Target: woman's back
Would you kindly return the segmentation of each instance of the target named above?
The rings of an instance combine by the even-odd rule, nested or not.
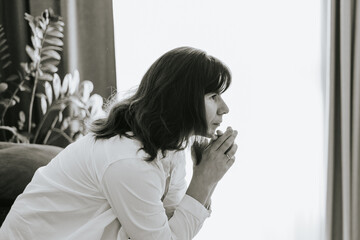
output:
[[[7,224],[15,225],[17,231],[11,234],[19,234],[10,237],[10,239],[54,239],[54,231],[57,239],[115,239],[121,226],[107,199],[106,192],[102,179],[106,170],[112,165],[116,163],[118,168],[121,164],[129,170],[133,167],[137,169],[137,174],[142,171],[146,173],[150,171],[159,176],[165,182],[171,170],[170,161],[178,160],[183,165],[180,160],[170,154],[171,158],[151,162],[147,162],[142,159],[147,156],[142,150],[138,151],[142,144],[136,140],[116,136],[109,139],[96,141],[90,134],[70,145],[50,162],[47,166],[40,168],[35,174],[32,181],[16,201],[3,225],[4,229]],[[182,196],[178,196],[174,201],[180,201]],[[165,183],[162,188],[165,192]]]

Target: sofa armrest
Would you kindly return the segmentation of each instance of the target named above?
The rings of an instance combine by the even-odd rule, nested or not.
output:
[[[32,144],[25,144],[1,142],[0,143],[0,200],[15,200],[18,195],[23,192],[23,191],[32,178],[36,170],[40,167],[45,165],[62,150],[62,148],[48,145]]]

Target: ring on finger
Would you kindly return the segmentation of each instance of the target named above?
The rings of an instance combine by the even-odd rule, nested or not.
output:
[[[231,158],[228,154],[225,154],[229,161],[230,159],[231,161],[232,156]]]

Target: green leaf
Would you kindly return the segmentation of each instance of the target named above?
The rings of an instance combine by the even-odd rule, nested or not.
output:
[[[100,95],[96,94],[93,94],[90,98],[88,104],[91,108],[91,117],[94,119],[96,119],[100,117],[104,117],[105,113],[102,108],[103,104],[103,99]]]
[[[1,105],[5,107],[8,105],[9,101],[9,99],[4,99],[0,100],[0,105]]]
[[[65,25],[63,21],[59,20],[60,21],[55,22],[61,26],[64,26]]]
[[[63,80],[62,86],[61,89],[61,93],[63,96],[67,93],[69,85],[69,82],[72,77],[73,76],[69,73],[67,74],[66,74]]]
[[[31,29],[32,33],[32,35],[36,36],[37,35],[36,32],[36,27],[34,22],[33,21],[29,21],[29,25]]]
[[[37,48],[41,48],[41,41],[38,37],[32,36],[31,35],[31,40],[34,47]]]
[[[40,62],[44,62],[48,60],[57,60],[50,56],[43,56],[42,55],[41,60]],[[57,61],[59,61],[58,59]]]
[[[23,14],[25,15],[24,18],[25,20],[29,21],[33,21],[34,19],[35,18],[31,15],[27,13]]]
[[[70,80],[69,83],[69,94],[71,95],[75,93],[79,86],[80,80],[80,78],[78,70],[75,70],[73,75],[72,78],[68,79]]]
[[[59,76],[56,72],[54,75],[53,82],[53,87],[55,99],[58,99],[60,95],[61,81]]]
[[[42,30],[45,31],[46,29],[46,23],[43,21],[45,21],[43,18],[38,21],[40,22],[38,22]]]
[[[50,7],[49,9],[45,9],[42,13],[42,17],[45,19],[49,19],[50,15],[49,11],[50,13],[52,9]]]
[[[8,82],[13,81],[18,79],[18,75],[12,74],[14,75],[11,75],[4,81]]]
[[[4,45],[6,42],[6,40],[4,38],[1,42],[0,40],[0,46]]]
[[[10,57],[10,55],[11,54],[7,53],[3,55],[2,55],[0,59],[0,60],[4,61],[2,60],[6,60],[5,59]]]
[[[63,27],[62,27],[58,25],[53,25],[53,23],[51,23],[48,27],[48,31],[58,31],[63,32],[64,31]]]
[[[70,97],[71,101],[71,103],[75,104],[77,107],[82,108],[82,109],[86,107],[84,103],[79,100],[78,98],[74,97]]]
[[[25,72],[25,73],[29,74],[30,72],[31,71],[28,63],[23,62],[19,64],[21,65],[21,66]]]
[[[43,93],[36,93],[35,96],[39,98],[46,98],[45,94]]]
[[[28,45],[27,44],[25,49],[28,55],[32,60],[34,62],[36,62],[35,52],[33,48],[32,48]]]
[[[38,76],[41,76],[45,73],[40,69],[42,68],[38,68],[37,70],[38,72]]]
[[[42,16],[35,16],[34,22],[37,23],[39,20],[40,22],[41,17]]]
[[[51,64],[45,64],[41,66],[41,70],[45,72],[56,73],[58,70],[58,68]]]
[[[49,110],[50,111],[60,111],[60,112],[64,110],[67,106],[65,103],[58,103],[56,104],[51,106]],[[60,119],[59,121],[61,121]]]
[[[10,61],[6,62],[2,67],[2,69],[4,69],[11,65],[12,62]]]
[[[41,100],[41,109],[43,114],[45,114],[47,110],[47,106],[46,99],[42,97]]]
[[[81,99],[83,102],[87,102],[90,96],[90,95],[94,88],[94,86],[92,82],[88,80],[85,80],[80,83],[79,92]]]
[[[48,103],[50,105],[52,104],[52,100],[53,96],[52,95],[53,93],[52,88],[49,82],[46,81],[44,85],[46,97],[47,97]]]
[[[46,55],[46,60],[44,56],[44,58],[42,58],[41,63],[43,65],[50,64],[56,66],[60,63],[60,60],[57,60],[51,57],[47,56]]]
[[[31,36],[31,41],[34,48],[39,48],[37,47],[38,45],[37,44],[34,36]]]
[[[0,83],[0,93],[5,92],[8,88],[8,84],[6,83]]]
[[[57,60],[60,60],[61,58],[60,54],[57,52],[53,50],[46,50],[48,51],[44,51],[43,50],[42,55],[49,56]]]
[[[44,47],[42,48],[42,52],[47,50],[51,50],[62,51],[63,49],[63,48],[56,46],[49,45],[49,46]]]
[[[80,131],[81,127],[81,122],[79,120],[75,119],[71,121],[69,125],[70,132],[72,135],[76,132]]]
[[[58,120],[60,123],[63,119],[63,114],[61,110],[58,115]]]
[[[18,103],[20,102],[20,98],[19,97],[15,95],[14,97],[13,95],[13,99]]]
[[[38,27],[35,28],[36,32],[36,36],[40,38],[41,39],[43,39],[44,35],[42,30]]]
[[[41,75],[37,78],[40,80],[47,81],[52,81],[53,80],[53,76],[51,74],[45,73]]]
[[[6,45],[0,49],[0,52],[3,52],[8,49],[8,45]]]
[[[55,37],[62,38],[64,37],[63,33],[61,33],[61,32],[57,30],[52,30],[54,31],[47,31],[47,35]]]
[[[22,111],[20,111],[19,114],[19,118],[22,123],[24,123],[26,119],[25,113]]]
[[[64,119],[61,125],[61,128],[60,129],[64,131],[65,130],[69,127],[70,119],[70,117],[68,117]]]
[[[15,105],[16,103],[17,102],[13,99],[3,99],[1,100],[0,101],[0,105],[2,105],[6,107],[8,106],[11,107]]]
[[[20,91],[31,92],[31,88],[28,86],[24,84],[20,85],[19,86]]]
[[[63,41],[57,38],[46,38],[45,41],[46,42],[53,45],[58,46],[63,46]]]

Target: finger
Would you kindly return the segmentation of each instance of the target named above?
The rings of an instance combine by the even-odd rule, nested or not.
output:
[[[237,135],[237,131],[235,130],[232,135],[228,137],[222,144],[218,149],[220,152],[226,153],[231,146],[234,142],[235,139]]]
[[[217,130],[217,136],[219,137],[223,135],[224,134],[221,130]]]
[[[230,148],[226,154],[224,154],[230,157],[230,158],[235,156],[235,154],[238,148],[238,145],[234,143]]]
[[[230,127],[228,127],[228,128],[223,135],[218,138],[216,142],[215,140],[213,143],[213,146],[215,150],[218,150],[227,139],[231,136],[232,136],[233,132],[232,128]]]
[[[235,156],[231,157],[229,160],[228,158],[227,165],[230,167],[234,164],[235,160]]]
[[[210,141],[208,146],[206,147],[210,147],[210,143],[211,144],[215,141],[224,134],[223,133],[221,130],[217,130],[216,134],[213,135]]]
[[[211,142],[216,140],[218,137],[216,134],[213,134],[211,137],[210,142],[211,144]]]

